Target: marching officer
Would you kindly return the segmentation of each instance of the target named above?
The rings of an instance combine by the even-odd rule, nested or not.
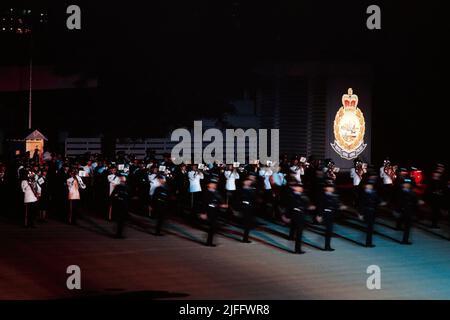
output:
[[[397,223],[397,228],[399,229],[403,226],[403,238],[401,244],[409,245],[412,244],[409,240],[410,230],[413,217],[417,210],[418,203],[418,199],[412,187],[412,181],[409,179],[405,179],[402,185],[402,189],[399,195],[399,201],[400,217]]]
[[[214,235],[217,229],[218,220],[221,208],[226,208],[228,207],[224,202],[220,194],[217,190],[217,186],[218,180],[214,177],[209,180],[206,190],[203,195],[203,203],[202,201],[203,208],[203,212],[206,213],[206,217],[209,227],[206,245],[214,247],[213,240]]]
[[[440,216],[440,212],[443,195],[443,191],[441,179],[441,175],[438,171],[433,172],[431,180],[428,185],[425,194],[426,198],[428,201],[432,210],[431,218],[432,222],[431,228],[438,228],[438,224]]]
[[[306,253],[301,249],[302,236],[305,224],[305,215],[308,208],[310,204],[310,200],[304,193],[303,184],[296,182],[291,184],[289,189],[287,201],[287,206],[289,217],[291,221],[290,238],[295,240],[295,253],[300,254]]]
[[[319,223],[324,223],[325,227],[325,251],[335,251],[331,246],[331,239],[333,231],[333,226],[335,217],[340,207],[340,203],[339,196],[335,193],[335,189],[334,185],[332,181],[328,181],[324,187],[324,191],[319,202],[319,214],[317,218]]]
[[[256,190],[254,186],[253,186],[255,181],[254,177],[256,176],[252,175],[245,178],[242,183],[242,188],[240,192],[240,201],[241,211],[243,222],[244,231],[243,238],[242,242],[246,243],[250,243],[249,239],[250,229],[254,226],[255,212],[256,194]]]
[[[157,177],[158,181],[158,186],[155,190],[151,202],[152,212],[156,218],[155,235],[161,236],[161,229],[166,215],[169,207],[169,201],[170,195],[166,180],[163,175],[159,174]]]
[[[187,203],[189,198],[188,196],[189,180],[187,174],[187,168],[186,164],[182,163],[179,167],[176,168],[174,173],[175,193],[178,199],[177,204],[177,210],[180,215],[184,212],[184,207]]]
[[[374,229],[375,216],[377,208],[381,201],[377,193],[374,188],[375,180],[368,180],[363,189],[360,195],[359,208],[360,217],[364,219],[367,224],[366,239],[366,247],[375,247],[372,242],[373,233]]]
[[[447,179],[447,181],[444,191],[443,189],[444,195],[444,206],[447,210],[449,214],[448,213],[449,226],[450,224],[450,179]]]
[[[126,183],[126,176],[119,176],[119,184],[115,186],[113,191],[110,197],[111,197],[112,212],[117,221],[116,238],[123,238],[123,232],[126,221],[128,217],[129,200],[130,196],[129,188]]]

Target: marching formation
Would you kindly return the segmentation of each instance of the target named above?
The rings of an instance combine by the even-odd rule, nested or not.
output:
[[[432,228],[437,228],[443,211],[449,208],[450,181],[444,166],[438,163],[423,188],[421,172],[393,166],[387,158],[380,168],[369,166],[357,158],[349,173],[340,171],[330,159],[324,160],[295,156],[290,159],[285,155],[276,163],[231,164],[209,163],[175,165],[167,153],[158,161],[150,151],[142,161],[131,155],[119,154],[113,159],[87,154],[76,159],[64,158],[60,155],[47,152],[40,156],[17,158],[13,163],[6,165],[0,163],[0,203],[7,203],[11,213],[17,217],[19,212],[25,227],[34,228],[37,221],[44,222],[51,216],[75,225],[85,212],[94,212],[106,219],[117,221],[116,237],[121,239],[130,211],[155,220],[154,235],[161,235],[166,220],[176,216],[192,221],[200,222],[206,226],[207,235],[206,246],[214,246],[214,237],[223,223],[231,222],[237,224],[242,230],[242,242],[250,242],[252,230],[258,227],[259,217],[290,226],[289,239],[293,241],[293,252],[302,253],[302,235],[305,228],[314,228],[324,234],[324,250],[333,251],[331,244],[334,223],[342,214],[353,215],[365,226],[367,247],[374,247],[372,240],[377,215],[381,206],[387,209],[395,220],[397,229],[403,231],[402,244],[410,244],[410,231],[413,218],[425,219],[418,207],[425,204],[431,209],[430,219]]]

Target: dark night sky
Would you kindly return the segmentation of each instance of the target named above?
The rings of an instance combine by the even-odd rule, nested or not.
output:
[[[443,69],[445,59],[443,50],[449,35],[444,33],[445,23],[443,1],[328,1],[232,1],[193,0],[189,1],[128,1],[124,2],[80,1],[53,1],[58,4],[45,5],[46,1],[40,1],[39,7],[48,8],[50,21],[45,30],[35,35],[35,59],[42,64],[55,64],[63,74],[81,70],[87,75],[99,76],[98,90],[73,90],[56,93],[60,100],[68,101],[62,106],[49,105],[46,94],[36,94],[36,104],[40,103],[60,121],[51,121],[55,129],[80,127],[75,121],[66,122],[68,111],[77,119],[88,110],[87,128],[98,122],[104,131],[117,131],[117,123],[123,120],[120,129],[138,135],[150,132],[158,133],[167,126],[191,122],[194,116],[227,109],[227,101],[253,85],[252,68],[262,61],[278,62],[311,60],[328,61],[364,61],[374,66],[373,152],[376,159],[388,154],[399,160],[417,159],[446,160],[447,117],[444,116],[446,86]],[[23,63],[27,60],[23,39],[2,36],[0,59],[3,65]],[[82,10],[82,30],[73,32],[65,29],[65,7],[69,4],[79,4]],[[366,9],[369,4],[379,4],[382,10],[382,30],[370,31],[365,28]],[[50,125],[41,114],[37,121],[40,128]],[[8,101],[19,101],[16,95],[7,97]],[[80,104],[84,105],[77,111],[73,109]]]

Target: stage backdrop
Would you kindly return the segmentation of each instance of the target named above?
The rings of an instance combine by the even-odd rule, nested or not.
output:
[[[353,160],[344,159],[332,146],[335,142],[333,126],[336,115],[342,105],[342,95],[347,94],[349,88],[353,88],[353,93],[359,97],[357,106],[363,114],[365,122],[365,129],[363,141],[364,151],[359,155],[364,161],[370,163],[371,159],[371,110],[372,106],[371,87],[372,71],[371,66],[364,64],[324,62],[311,62],[284,64],[263,64],[255,69],[255,73],[259,76],[256,97],[256,107],[260,128],[280,128],[280,154],[313,156],[320,159],[330,158],[342,169],[350,169],[353,164]],[[344,126],[340,126],[342,133],[348,126],[349,139],[360,133],[360,127],[352,128],[348,121],[343,121]]]
[[[358,75],[345,75],[341,76],[336,76],[328,80],[327,96],[326,143],[326,151],[325,158],[329,158],[333,159],[337,166],[343,169],[350,169],[353,165],[353,161],[345,158],[354,158],[354,153],[347,157],[347,151],[339,152],[339,143],[334,149],[332,145],[336,146],[336,142],[340,137],[335,137],[334,123],[337,113],[343,105],[342,100],[342,96],[348,93],[348,89],[351,88],[353,92],[358,98],[356,107],[361,111],[364,118],[364,128],[359,128],[355,134],[360,134],[359,130],[364,130],[364,136],[358,137],[356,143],[350,149],[357,154],[359,153],[357,149],[365,148],[358,156],[365,162],[371,163],[371,111],[372,105],[370,79],[364,76]],[[354,107],[350,107],[349,113],[353,114]],[[341,121],[338,126],[343,126],[345,121]]]

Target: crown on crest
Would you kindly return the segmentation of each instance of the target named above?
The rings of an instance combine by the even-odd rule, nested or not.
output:
[[[343,95],[342,98],[342,105],[347,109],[356,109],[358,102],[358,96],[354,94],[352,88],[348,88],[348,93]]]

